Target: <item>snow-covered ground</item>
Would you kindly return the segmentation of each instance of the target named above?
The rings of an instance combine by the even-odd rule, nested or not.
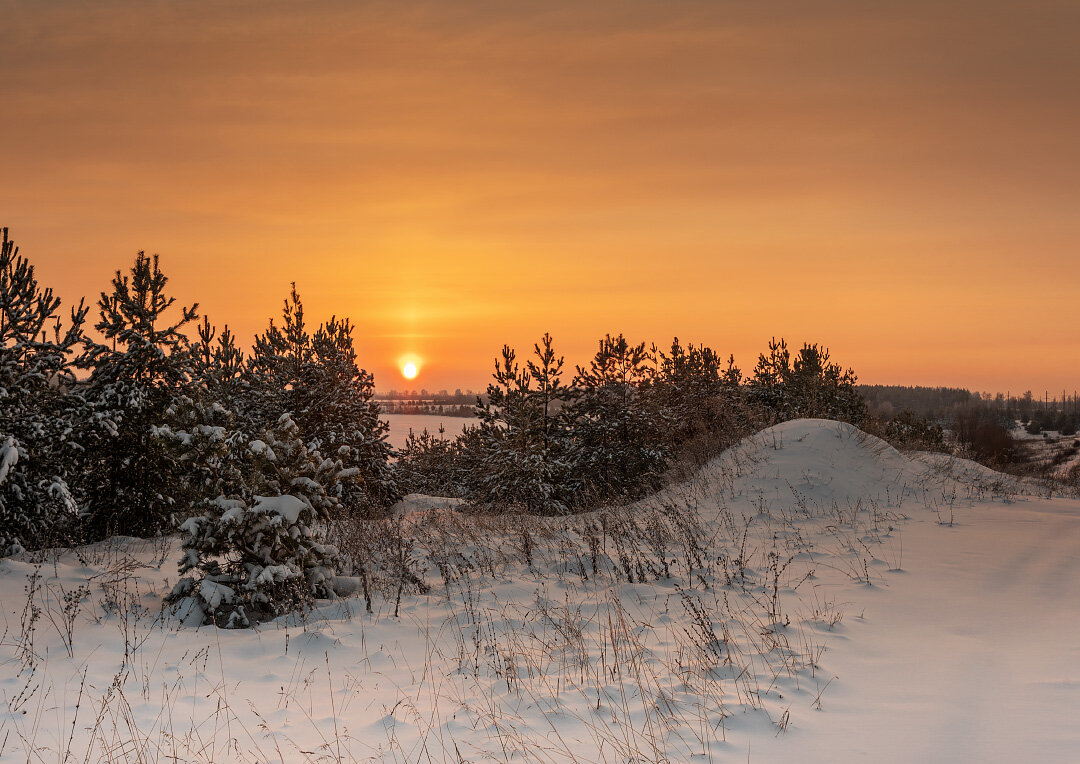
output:
[[[403,523],[430,591],[404,594],[395,618],[395,582],[384,577],[370,615],[358,597],[323,603],[303,619],[282,619],[249,632],[182,628],[159,604],[176,576],[176,548],[125,539],[59,555],[24,556],[0,562],[0,760],[7,761],[699,761],[1074,761],[1080,746],[1080,519],[1080,501],[1053,497],[973,464],[930,455],[906,456],[844,424],[804,419],[767,430],[707,466],[695,479],[631,506],[569,519],[469,518],[438,502],[415,499]]]
[[[853,597],[849,613],[856,614],[849,639],[829,652],[828,671],[839,677],[825,697],[822,712],[806,719],[782,738],[752,741],[756,761],[790,760],[795,753],[804,761],[1076,762],[1080,744],[1080,726],[1074,718],[1080,695],[1080,501],[1028,500],[1009,505],[980,503],[957,510],[953,528],[922,519],[904,525],[904,574],[889,575],[887,586],[876,586]]]
[[[1066,481],[1076,485],[1077,474],[1080,470],[1080,434],[1064,435],[1057,431],[1049,430],[1036,434],[1031,434],[1018,422],[1009,434],[1020,443],[1020,455],[1034,467],[1045,471],[1056,479]]]

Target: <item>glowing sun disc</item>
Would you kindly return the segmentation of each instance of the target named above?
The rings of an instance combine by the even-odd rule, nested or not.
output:
[[[418,373],[418,369],[416,363],[412,361],[408,361],[401,367],[402,375],[407,379],[414,379]]]

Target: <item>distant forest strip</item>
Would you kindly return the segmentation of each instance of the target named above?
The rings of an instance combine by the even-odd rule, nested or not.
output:
[[[1036,396],[1029,390],[1021,395],[980,393],[961,388],[910,386],[870,385],[858,385],[857,389],[867,404],[869,413],[879,418],[887,420],[903,412],[908,412],[949,427],[960,413],[981,410],[997,417],[1004,424],[1017,422],[1027,427],[1030,433],[1037,434],[1043,431],[1056,431],[1063,435],[1073,435],[1080,426],[1080,396],[1075,392],[1061,391],[1060,397],[1044,392],[1042,396]]]
[[[474,417],[478,400],[482,403],[486,400],[486,394],[476,393],[471,390],[463,391],[459,389],[452,393],[446,390],[433,392],[424,389],[400,391],[394,390],[374,394],[373,400],[378,402],[382,412],[388,414],[427,415],[436,415],[452,417]]]

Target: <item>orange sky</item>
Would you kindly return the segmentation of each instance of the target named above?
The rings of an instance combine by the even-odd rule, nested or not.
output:
[[[0,51],[0,222],[65,299],[96,295],[139,249],[160,253],[175,294],[249,339],[279,308],[294,279],[311,318],[347,314],[357,326],[358,351],[380,388],[403,387],[396,359],[413,352],[426,362],[412,388],[482,387],[503,341],[523,349],[549,330],[570,363],[582,362],[605,331],[666,343],[673,336],[710,345],[750,369],[771,335],[824,343],[865,382],[956,385],[985,390],[1074,390],[1080,370],[1080,141],[1080,7],[1074,2],[620,2],[580,4],[508,2],[219,2],[0,2],[4,33]]]

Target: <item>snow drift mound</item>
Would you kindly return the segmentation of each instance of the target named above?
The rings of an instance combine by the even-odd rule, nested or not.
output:
[[[956,500],[1026,492],[1023,485],[1016,479],[969,461],[941,455],[905,455],[880,439],[846,423],[819,419],[799,419],[778,424],[750,437],[709,463],[689,483],[698,496],[717,498],[721,504],[748,498],[751,502],[826,509],[868,504],[896,508],[911,500],[932,506]],[[660,500],[670,499],[675,492],[685,492],[685,487],[674,486],[656,498]]]

